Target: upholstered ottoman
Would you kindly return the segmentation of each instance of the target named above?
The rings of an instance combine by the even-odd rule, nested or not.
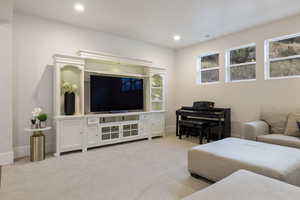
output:
[[[197,146],[189,150],[188,155],[188,168],[192,175],[198,175],[213,181],[218,181],[231,174],[241,169],[247,170],[266,176],[280,180],[291,184],[300,186],[300,151],[299,149],[270,144],[234,138],[229,138],[219,141],[198,146]]]
[[[183,199],[186,200],[248,200],[298,200],[300,197],[300,188],[283,182],[250,172],[245,170],[241,170],[208,187]]]

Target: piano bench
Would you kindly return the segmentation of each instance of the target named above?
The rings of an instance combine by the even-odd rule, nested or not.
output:
[[[196,132],[198,132],[197,136],[199,136],[199,143],[202,144],[203,142],[203,131],[208,128],[209,129],[209,133],[207,135],[207,139],[209,142],[210,128],[210,123],[205,121],[193,120],[179,120],[178,123],[180,128],[179,133],[179,139],[181,139],[184,131],[187,137],[191,134],[189,133],[188,133],[186,129],[189,128],[193,128],[199,130]]]

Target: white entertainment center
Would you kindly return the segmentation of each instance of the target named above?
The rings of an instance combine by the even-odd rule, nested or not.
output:
[[[100,146],[130,141],[155,137],[164,135],[165,131],[165,68],[156,66],[150,61],[123,57],[105,53],[80,50],[77,56],[73,56],[58,54],[54,55],[54,118],[54,122],[56,130],[56,156],[60,156],[64,152],[79,150],[86,151],[90,148]],[[144,101],[144,111],[138,111],[119,113],[105,113],[97,114],[89,113],[87,91],[86,87],[90,74],[97,74],[107,76],[142,78],[144,83],[143,87]],[[75,115],[64,115],[64,96],[61,87],[64,80],[77,85]]]

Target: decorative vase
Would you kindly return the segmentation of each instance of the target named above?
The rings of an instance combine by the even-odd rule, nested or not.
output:
[[[32,129],[36,128],[36,120],[35,119],[31,119],[31,127]]]
[[[39,126],[39,128],[46,128],[46,121],[40,121]]]
[[[75,96],[74,92],[66,92],[64,95],[64,109],[65,115],[74,115],[75,111]]]

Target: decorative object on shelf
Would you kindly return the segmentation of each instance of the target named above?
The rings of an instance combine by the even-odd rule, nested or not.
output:
[[[34,110],[32,112],[32,117],[30,121],[31,121],[31,129],[45,128],[46,127],[46,123],[48,116],[46,113],[43,113],[41,108],[37,107],[38,108],[34,108]]]
[[[31,121],[31,127],[32,129],[37,128],[37,123],[35,122],[37,122],[36,118],[32,118]]]
[[[41,108],[37,107],[38,108],[34,108],[33,112],[32,110],[31,126],[32,129],[37,128],[38,128],[39,124],[38,123],[38,116],[41,114],[42,110]]]
[[[153,76],[152,87],[161,87],[162,85],[162,79],[159,75],[155,75]]]
[[[151,87],[150,91],[151,97],[151,101],[150,110],[156,111],[163,110],[164,108],[164,73],[158,73],[154,72],[150,74],[150,81]]]
[[[40,113],[37,118],[39,121],[39,128],[45,128],[46,126],[46,122],[48,117],[47,114],[43,113]]]
[[[155,101],[161,101],[162,99],[161,95],[159,94],[153,94],[152,96],[152,100]]]
[[[152,83],[152,87],[161,87],[161,81],[156,79],[156,81],[155,79]]]
[[[71,84],[67,82],[64,82],[62,86],[62,88],[64,91],[64,109],[65,115],[74,115],[75,113],[75,92],[77,91],[78,87],[76,84]]]

